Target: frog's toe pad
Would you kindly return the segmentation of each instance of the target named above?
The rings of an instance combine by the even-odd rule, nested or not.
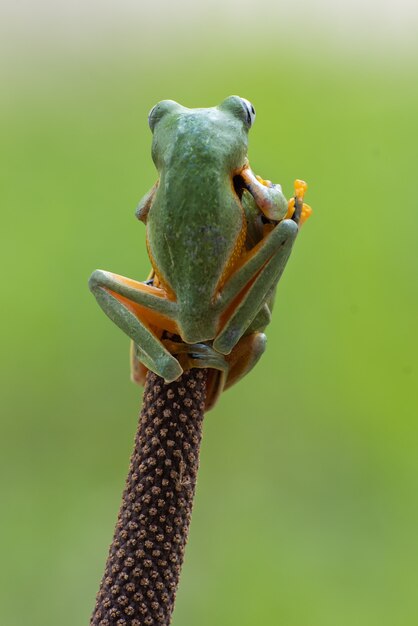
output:
[[[161,369],[162,376],[166,383],[170,383],[178,379],[182,374],[183,370],[179,362],[174,357],[170,357],[172,358],[168,359]]]

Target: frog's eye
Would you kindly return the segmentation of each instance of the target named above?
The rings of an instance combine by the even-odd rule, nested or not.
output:
[[[247,117],[247,122],[249,127],[251,127],[254,122],[256,115],[256,113],[253,105],[247,99],[243,98],[241,98],[241,100],[246,111]]]
[[[255,110],[252,104],[246,99],[235,95],[236,96],[230,96],[223,101],[218,107],[219,109],[227,111],[243,122],[246,129],[248,130],[252,125],[254,121],[255,117]]]
[[[148,123],[151,130],[152,131],[155,125],[155,119],[154,114],[158,105],[157,103],[152,109],[151,109],[148,115]]]
[[[171,111],[180,107],[180,105],[174,101],[170,100],[163,100],[155,105],[151,110],[148,116],[148,123],[151,131],[154,131],[155,126],[160,119],[166,114]]]

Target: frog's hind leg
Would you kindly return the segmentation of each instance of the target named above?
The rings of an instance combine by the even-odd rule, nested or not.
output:
[[[206,347],[214,356],[213,360],[206,360],[206,365],[208,369],[207,386],[206,403],[205,407],[207,411],[213,408],[222,392],[232,386],[247,374],[256,364],[265,350],[266,342],[266,335],[260,332],[255,332],[243,337],[234,348],[229,355],[225,356],[215,352],[208,346]],[[189,367],[202,367],[204,360],[199,363],[196,359],[189,361]]]
[[[228,355],[248,329],[266,301],[270,301],[270,297],[274,290],[282,274],[288,259],[298,231],[298,226],[294,221],[287,219],[280,223],[244,257],[242,262],[229,279],[221,292],[220,305],[224,307],[223,324],[213,343],[214,349],[226,355]],[[233,307],[228,303],[232,303]]]
[[[255,332],[241,338],[241,339],[227,357],[229,368],[228,375],[225,384],[225,389],[228,389],[242,378],[255,366],[265,350],[266,344],[266,335],[261,332]]]
[[[174,317],[176,310],[176,303],[169,300],[163,290],[108,272],[96,270],[90,278],[89,285],[99,304],[109,318],[135,342],[137,351],[137,356],[146,367],[169,382],[178,378],[182,373],[182,367],[176,358],[172,356],[163,344],[154,329],[161,329],[176,333],[177,327]]]

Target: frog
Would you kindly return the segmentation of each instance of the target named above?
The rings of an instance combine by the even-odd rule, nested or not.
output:
[[[139,281],[104,270],[95,270],[89,280],[90,289],[106,315],[131,338],[131,376],[136,383],[143,384],[149,369],[168,383],[179,378],[185,370],[196,367],[208,370],[206,408],[212,408],[223,390],[229,388],[253,369],[266,348],[265,329],[270,322],[275,292],[301,226],[311,213],[311,208],[303,202],[307,184],[297,179],[293,197],[287,202],[280,185],[264,179],[252,172],[248,157],[248,133],[255,120],[255,108],[247,99],[233,95],[211,108],[188,108],[172,100],[162,100],[150,110],[148,121],[152,136],[152,158],[158,172],[158,180],[137,205],[136,218],[145,224],[147,249],[152,269],[146,281]]]

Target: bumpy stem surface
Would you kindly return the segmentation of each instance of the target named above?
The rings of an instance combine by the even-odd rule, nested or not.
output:
[[[206,388],[206,370],[194,369],[184,373],[176,382],[168,384],[150,371],[147,376],[143,403],[126,485],[114,535],[90,626],[145,626],[170,624],[189,527],[198,468]]]

